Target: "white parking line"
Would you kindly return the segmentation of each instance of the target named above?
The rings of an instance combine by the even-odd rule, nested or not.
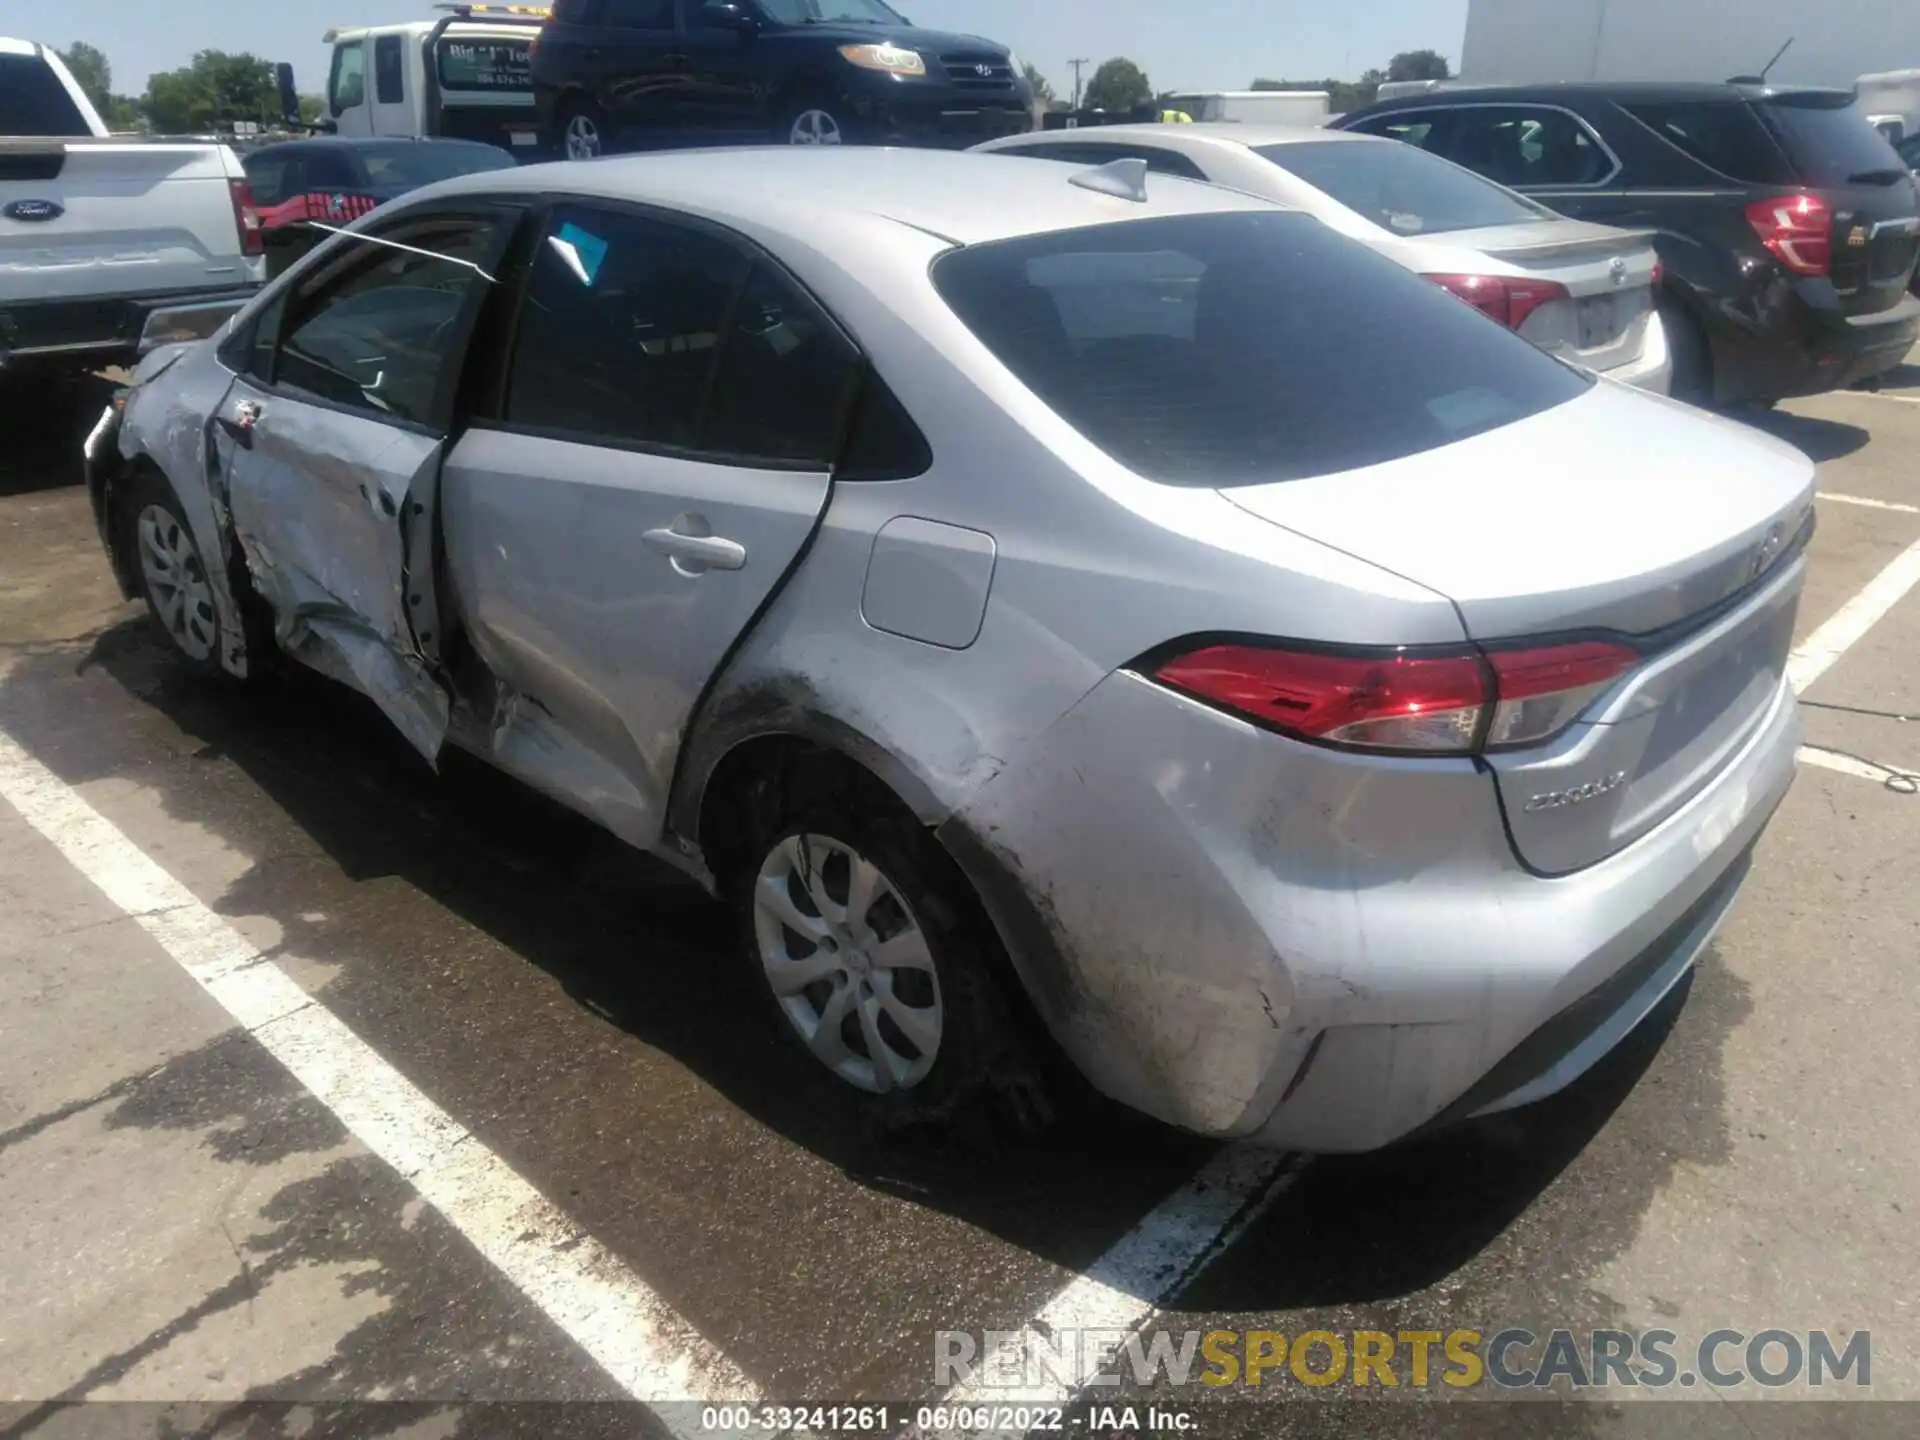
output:
[[[1882,392],[1848,390],[1846,394],[1884,401],[1920,405],[1920,397],[1912,396],[1891,394]]]
[[[1076,1339],[1090,1331],[1135,1334],[1215,1256],[1226,1248],[1289,1186],[1305,1164],[1302,1158],[1242,1144],[1223,1147],[1193,1179],[1154,1209],[1086,1271],[1058,1292],[1021,1331],[1012,1333],[974,1363],[973,1373],[934,1403],[941,1406],[1064,1406],[1095,1377],[1086,1348],[1069,1351],[1067,1373],[1057,1373],[1053,1357],[1063,1352],[1052,1337],[1071,1331]],[[942,1436],[990,1435],[1000,1431],[949,1429]],[[1006,1385],[1005,1377],[1020,1377],[1018,1384]]]
[[[1854,506],[1910,514],[1920,514],[1920,506],[1823,491],[1817,493],[1817,499]]]
[[[1916,542],[1898,556],[1836,614],[1818,628],[1791,654],[1786,674],[1796,693],[1803,693],[1920,582],[1920,541]]]
[[[661,1408],[661,1423],[676,1436],[705,1435],[697,1423],[697,1402],[757,1399],[753,1384],[637,1276],[349,1030],[343,1023],[5,733],[0,731],[0,796],[151,937],[362,1142],[401,1175],[509,1281],[637,1400]]]

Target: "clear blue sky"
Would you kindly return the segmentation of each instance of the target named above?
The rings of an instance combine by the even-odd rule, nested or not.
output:
[[[1294,79],[1353,78],[1401,51],[1431,47],[1458,66],[1468,0],[1069,0],[896,0],[897,8],[925,26],[983,34],[1008,44],[1043,71],[1061,94],[1071,91],[1070,58],[1127,55],[1143,66],[1156,89],[1242,89],[1257,76]],[[0,0],[0,33],[63,47],[82,39],[105,51],[112,65],[116,92],[142,93],[149,73],[183,64],[199,49],[246,51],[295,64],[302,90],[316,92],[323,87],[327,54],[319,39],[331,26],[389,22],[432,15],[428,0]]]

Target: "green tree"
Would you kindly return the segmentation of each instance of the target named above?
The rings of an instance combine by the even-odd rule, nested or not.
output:
[[[110,63],[102,51],[86,43],[77,41],[66,50],[57,52],[81,88],[97,110],[105,116],[111,107],[112,93],[112,73]]]
[[[1085,91],[1084,103],[1087,108],[1111,111],[1126,111],[1152,100],[1155,93],[1146,75],[1137,64],[1122,56],[1105,60],[1095,72]]]
[[[1446,80],[1452,78],[1449,63],[1445,57],[1429,49],[1396,54],[1389,63],[1386,79],[1393,81],[1415,81]]]
[[[132,97],[120,95],[109,96],[109,103],[103,115],[110,129],[119,132],[133,131],[140,127],[143,117],[140,102]]]
[[[229,126],[238,121],[269,123],[279,116],[278,88],[273,63],[255,56],[210,50],[199,52],[188,66],[154,75],[150,80],[144,108],[154,128],[164,133],[187,133]]]
[[[323,96],[315,95],[300,95],[298,99],[299,103],[299,118],[307,125],[314,125],[327,114],[327,102]]]
[[[1057,107],[1058,103],[1057,93],[1036,65],[1029,61],[1024,64],[1023,73],[1026,80],[1032,89],[1036,100],[1050,109]]]
[[[1359,83],[1330,79],[1307,81],[1294,81],[1259,78],[1254,80],[1250,88],[1257,91],[1322,90],[1328,92],[1330,111],[1335,114],[1342,114],[1371,104],[1376,97],[1382,71],[1369,71]]]

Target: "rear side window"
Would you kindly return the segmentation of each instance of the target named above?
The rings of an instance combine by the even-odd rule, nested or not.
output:
[[[861,368],[858,352],[825,313],[782,272],[713,234],[641,216],[569,206],[557,212],[537,253],[510,366],[504,416],[507,423],[588,442],[685,451],[730,463],[827,469],[835,457]]]
[[[1755,184],[1793,184],[1793,177],[1783,152],[1749,105],[1735,102],[1696,103],[1645,103],[1624,106],[1628,113],[1695,160],[1732,179]]]
[[[0,54],[0,135],[28,137],[86,137],[92,133],[81,112],[49,66],[36,55]]]
[[[933,282],[950,307],[1016,376],[1065,420],[1128,469],[1162,483],[1200,487],[1258,484],[1323,474],[1396,460],[1515,422],[1584,393],[1591,382],[1436,287],[1301,214],[1255,212],[1134,221],[975,246],[950,253],[935,265]]]
[[[1259,147],[1256,153],[1373,223],[1398,235],[1425,235],[1554,219],[1549,211],[1466,170],[1410,146],[1360,142],[1320,141]]]
[[[1540,107],[1470,105],[1447,111],[1422,146],[1505,186],[1548,188],[1597,185],[1610,178],[1618,166],[1581,121],[1566,111]]]
[[[1755,103],[1755,108],[1791,159],[1802,183],[1817,186],[1837,186],[1852,183],[1888,183],[1903,176],[1907,168],[1884,136],[1868,122],[1865,112],[1849,98],[1835,93],[1799,96],[1779,96]]]
[[[558,210],[535,255],[509,373],[505,418],[511,424],[607,442],[690,449],[697,439],[700,417],[716,369],[722,332],[750,266],[744,254],[702,232],[628,214],[564,207]]]
[[[399,104],[405,100],[404,73],[404,59],[401,36],[396,35],[376,37],[375,46],[375,86],[377,102],[383,104]]]

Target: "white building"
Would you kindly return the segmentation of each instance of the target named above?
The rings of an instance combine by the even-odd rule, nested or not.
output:
[[[1565,80],[1723,80],[1757,72],[1790,38],[1794,43],[1768,77],[1776,82],[1850,88],[1861,74],[1920,67],[1920,0],[1595,0],[1471,0],[1461,70],[1464,80],[1487,83]]]

